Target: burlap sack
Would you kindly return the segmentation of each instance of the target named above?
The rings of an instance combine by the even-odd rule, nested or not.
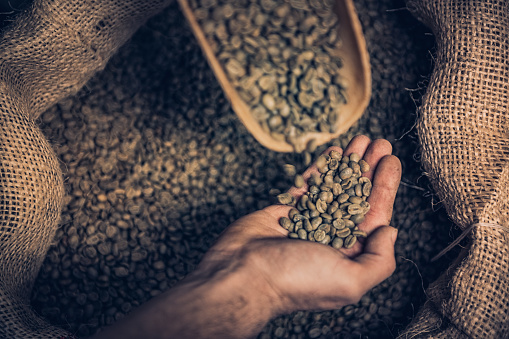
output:
[[[509,2],[502,0],[409,0],[407,4],[411,11],[434,31],[437,46],[434,69],[419,112],[418,132],[422,149],[422,161],[424,168],[449,215],[462,230],[476,223],[491,223],[499,225],[477,225],[470,229],[470,246],[450,268],[427,291],[428,300],[401,337],[406,338],[424,337],[447,338],[477,337],[482,338],[509,338],[509,228],[509,205],[509,119],[508,115],[509,57]]]
[[[0,37],[0,338],[65,338],[71,335],[42,321],[31,309],[29,303],[32,286],[54,235],[58,222],[63,198],[63,182],[59,162],[50,146],[35,123],[35,119],[45,110],[56,102],[80,89],[93,74],[102,69],[113,54],[148,18],[169,4],[171,0],[82,0],[36,0],[32,7],[20,16]]]

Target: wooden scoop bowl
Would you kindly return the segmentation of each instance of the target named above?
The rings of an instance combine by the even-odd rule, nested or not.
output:
[[[337,0],[335,8],[339,23],[338,32],[343,45],[337,50],[337,55],[341,58],[343,65],[340,70],[340,75],[343,80],[344,93],[347,103],[339,106],[340,113],[337,122],[335,133],[309,132],[301,135],[293,145],[286,142],[274,139],[271,135],[263,130],[260,124],[253,116],[250,111],[250,107],[240,97],[238,93],[229,80],[223,67],[216,57],[193,13],[186,0],[178,0],[182,10],[190,25],[214,73],[238,117],[254,137],[264,146],[274,151],[283,152],[302,151],[311,140],[315,138],[316,146],[326,143],[347,131],[363,114],[369,102],[371,94],[371,75],[368,52],[360,23],[353,4],[351,0]]]

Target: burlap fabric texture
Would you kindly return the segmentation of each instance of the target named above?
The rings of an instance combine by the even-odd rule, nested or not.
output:
[[[76,92],[98,71],[102,69],[113,54],[148,18],[169,4],[171,0],[82,0],[36,0],[31,8],[20,16],[0,37],[0,338],[67,338],[71,335],[42,321],[30,308],[30,295],[33,284],[53,238],[59,220],[63,194],[63,181],[59,162],[53,150],[37,126],[35,121],[41,113],[61,99]]]
[[[495,223],[507,229],[509,208],[509,118],[508,114],[509,58],[509,2],[478,0],[409,0],[406,5],[423,22],[431,28],[436,38],[436,53],[433,72],[419,111],[418,132],[422,149],[422,164],[448,214],[462,230],[474,223]],[[470,245],[441,277],[427,289],[427,301],[401,337],[406,338],[424,337],[443,338],[509,338],[509,230],[484,226],[474,226],[470,235]]]

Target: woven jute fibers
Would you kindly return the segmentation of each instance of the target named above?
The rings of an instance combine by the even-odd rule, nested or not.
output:
[[[1,199],[0,210],[0,336],[4,338],[27,338],[63,334],[62,330],[48,328],[29,308],[29,298],[33,283],[51,242],[60,213],[62,196],[63,196],[61,172],[56,156],[40,132],[27,115],[25,107],[5,82],[0,81],[0,195]],[[0,75],[0,80],[6,79]]]
[[[507,85],[509,81],[509,4],[505,1],[472,1],[409,1],[408,5],[416,16],[430,27],[436,36],[437,52],[434,70],[420,110],[418,130],[422,151],[423,165],[449,215],[462,230],[474,223],[492,223],[508,227],[509,166],[507,159],[509,152]],[[490,338],[504,338],[509,336],[509,288],[507,284],[509,277],[509,238],[506,231],[485,226],[477,226],[472,231],[470,249],[464,253],[465,257],[453,265],[427,292],[429,299],[403,337],[421,336],[443,338],[473,337]]]
[[[169,1],[35,1],[32,7],[17,20],[0,38],[0,338],[10,338],[63,337],[67,333],[43,322],[29,309],[31,288],[55,233],[62,205],[63,187],[60,165],[54,152],[34,122],[43,111],[64,97],[77,91],[97,71],[103,69],[108,59],[132,34],[147,18],[165,6]]]

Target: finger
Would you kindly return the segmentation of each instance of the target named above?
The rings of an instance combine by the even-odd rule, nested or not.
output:
[[[346,149],[349,152],[344,154],[348,154],[357,153],[362,157],[369,145],[370,145],[371,141],[367,136],[361,135],[357,135],[351,140]],[[303,174],[304,184],[301,188],[294,187],[290,188],[289,193],[293,195],[297,199],[305,193],[308,189],[307,181],[313,173],[320,175],[316,166],[316,160]],[[342,148],[335,146],[330,147],[324,152],[321,154],[329,154],[333,149],[343,155]]]
[[[393,206],[394,202],[401,178],[401,164],[398,158],[392,155],[386,155],[379,161],[374,175],[371,193],[367,200],[371,207],[367,214],[363,223],[359,227],[368,233],[380,226],[389,224],[392,216]]]
[[[282,235],[287,236],[289,231],[285,229],[279,224],[279,219],[282,217],[288,217],[289,210],[293,207],[285,205],[272,205],[256,211],[241,218],[234,222],[229,228],[239,229],[245,236],[254,238],[260,236],[258,237],[278,236]]]
[[[394,253],[394,245],[397,235],[397,229],[389,226],[384,226],[379,228],[371,235],[367,239],[363,253],[358,256],[353,260],[359,264],[355,269],[358,279],[357,283],[360,289],[360,294],[363,294],[367,291],[380,283],[387,278],[394,272],[396,265]]]
[[[363,174],[363,176],[367,177],[372,181],[374,173],[379,162],[384,156],[392,154],[392,146],[390,142],[384,139],[377,139],[372,142],[367,149],[363,156],[363,160],[364,160],[368,163],[370,167],[369,171]]]
[[[390,155],[385,155],[378,163],[375,173],[371,193],[367,200],[370,205],[370,209],[366,215],[364,221],[358,225],[361,230],[365,231],[368,235],[381,226],[390,224],[394,201],[399,185],[401,174],[401,163],[397,157]],[[342,249],[342,252],[352,258],[361,253],[364,242],[362,237],[351,249]]]
[[[364,154],[368,148],[371,142],[370,138],[364,135],[357,135],[351,140],[345,149],[345,150],[344,154],[348,156],[353,153],[355,153],[359,154],[362,158]]]
[[[304,184],[302,187],[298,188],[294,186],[289,189],[288,193],[292,194],[296,199],[300,198],[303,194],[307,192],[309,187],[307,183],[308,180],[311,176],[314,173],[318,175],[320,174],[316,165],[316,159],[315,162],[309,167],[306,170],[302,175],[304,180]],[[342,149],[339,147],[335,146],[331,146],[325,151],[321,154],[328,154],[333,150],[338,152],[342,155]]]

